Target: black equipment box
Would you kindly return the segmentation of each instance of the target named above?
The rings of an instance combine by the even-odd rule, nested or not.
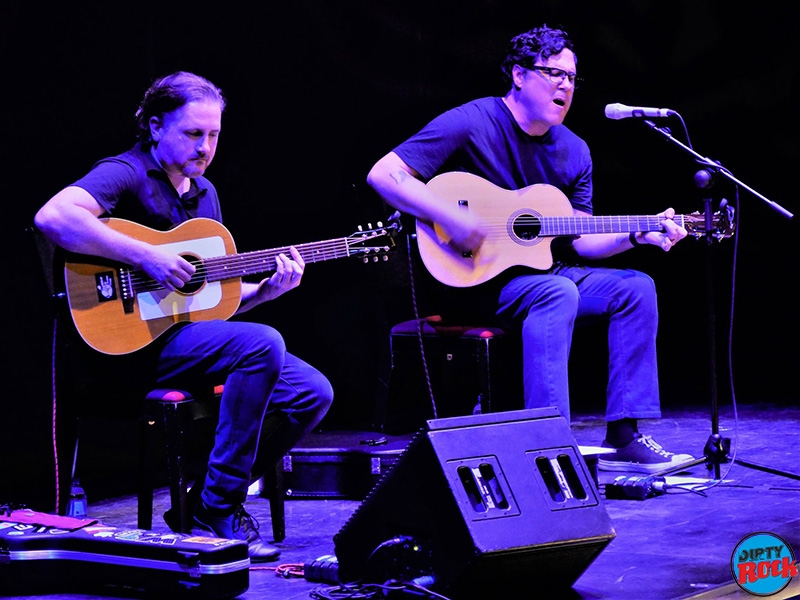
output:
[[[243,541],[108,526],[97,522],[73,531],[59,527],[0,520],[0,595],[87,591],[118,589],[128,594],[133,590],[163,597],[180,597],[212,599],[235,598],[249,589],[249,560],[247,543]]]
[[[283,483],[287,499],[318,499],[322,498],[363,500],[377,482],[397,461],[412,438],[412,434],[395,436],[385,435],[381,433],[362,431],[334,431],[310,434],[283,458]]]

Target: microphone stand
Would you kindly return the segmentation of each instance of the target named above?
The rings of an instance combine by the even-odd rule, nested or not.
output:
[[[720,465],[728,461],[728,455],[730,448],[730,439],[721,436],[719,430],[719,412],[717,390],[715,298],[713,283],[713,264],[712,247],[714,235],[712,194],[708,193],[703,198],[706,238],[706,254],[707,314],[710,378],[712,432],[707,441],[703,450],[704,456],[667,469],[655,474],[655,477],[662,476],[705,463],[710,472],[713,467],[715,480],[721,480]],[[717,162],[701,156],[688,146],[673,137],[669,129],[657,127],[651,120],[644,120],[646,125],[694,157],[702,167],[695,175],[694,180],[697,187],[701,189],[710,189],[713,185],[715,175],[721,175],[747,190],[784,216],[791,219],[794,215],[735,178],[731,173]],[[735,462],[749,468],[786,477],[791,479],[800,480],[800,474],[784,471],[735,457]],[[725,208],[726,201],[722,200],[720,209]]]

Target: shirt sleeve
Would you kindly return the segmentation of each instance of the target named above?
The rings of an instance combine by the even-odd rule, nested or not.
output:
[[[132,165],[116,158],[109,158],[100,161],[85,175],[74,183],[73,185],[83,189],[92,195],[95,199],[108,214],[113,212],[119,200],[127,192],[137,190],[139,177],[136,170]]]
[[[433,177],[451,156],[466,143],[469,134],[468,121],[465,117],[463,107],[458,107],[443,113],[432,120],[417,133],[394,149],[395,153],[407,164],[418,172],[422,177],[426,181]]]

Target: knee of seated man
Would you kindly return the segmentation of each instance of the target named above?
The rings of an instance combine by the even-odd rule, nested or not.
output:
[[[243,358],[266,362],[270,370],[280,370],[283,366],[285,360],[286,350],[285,342],[281,334],[275,329],[266,325],[254,323],[241,323],[240,326],[231,329],[230,349]]]
[[[320,419],[326,414],[332,404],[334,397],[334,391],[332,385],[326,376],[318,371],[308,379],[313,390],[314,402],[314,406]]]
[[[544,294],[537,292],[544,300],[543,304],[551,308],[556,305],[563,314],[576,314],[581,301],[581,297],[578,287],[575,282],[565,277],[554,277],[548,283]]]
[[[654,280],[648,275],[642,272],[634,271],[634,277],[625,278],[623,288],[627,296],[632,300],[637,300],[651,302],[655,302],[656,296],[656,288]]]
[[[517,303],[521,306],[527,306],[529,312],[539,306],[551,307],[557,305],[565,311],[573,307],[576,313],[580,300],[580,295],[576,283],[566,277],[560,276],[543,277],[539,276],[531,276],[517,278],[501,292],[500,301],[512,305]]]
[[[257,323],[253,323],[254,329],[253,341],[262,348],[278,352],[282,354],[286,352],[285,342],[281,333],[274,328],[268,325]]]

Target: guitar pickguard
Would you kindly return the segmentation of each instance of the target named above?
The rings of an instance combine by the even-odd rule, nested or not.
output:
[[[218,305],[222,297],[221,282],[206,282],[196,291],[188,294],[181,291],[172,292],[164,289],[138,293],[136,297],[140,318],[144,321],[161,318],[168,316],[172,317],[187,313],[211,309]],[[225,253],[224,241],[221,237],[210,237],[165,244],[160,246],[184,254],[190,254],[201,257],[212,257],[221,255]]]

